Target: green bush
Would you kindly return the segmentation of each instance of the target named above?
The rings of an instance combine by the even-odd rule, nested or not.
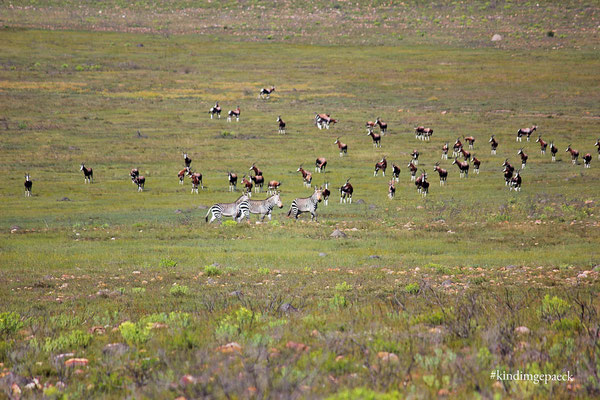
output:
[[[146,289],[142,287],[134,287],[131,289],[133,294],[142,294],[146,292]]]
[[[331,308],[344,308],[348,306],[348,303],[346,298],[342,295],[336,293],[334,297],[330,299],[329,303]]]
[[[268,275],[272,272],[271,271],[269,268],[265,267],[261,267],[258,269],[258,273],[262,275]]]
[[[19,314],[14,312],[4,312],[0,314],[0,335],[7,335],[15,333],[23,327],[23,323],[21,322],[21,318]]]
[[[207,276],[217,276],[221,274],[221,270],[216,266],[212,265],[208,265],[204,267],[204,271]]]
[[[420,291],[420,287],[418,283],[409,283],[411,284],[407,284],[404,288],[404,291],[407,293],[415,295],[419,293]]]
[[[236,226],[237,226],[238,223],[234,220],[225,220],[227,221],[223,221],[221,225],[225,227]]]
[[[570,306],[567,301],[556,296],[551,297],[547,293],[542,301],[542,304],[539,310],[539,314],[541,318],[549,322],[552,322],[556,320],[562,320],[566,315],[570,308]]]
[[[351,285],[344,281],[343,283],[337,284],[336,283],[335,290],[338,292],[348,292],[352,290],[353,289],[352,285]]]
[[[70,351],[82,348],[87,348],[94,337],[90,334],[80,330],[76,330],[66,335],[61,335],[55,339],[47,338],[41,348],[45,352],[49,353],[53,352]]]
[[[184,285],[174,284],[170,289],[170,294],[176,297],[180,297],[188,295],[189,291],[188,287]]]
[[[130,345],[140,345],[146,343],[150,337],[150,328],[147,326],[142,327],[138,324],[129,321],[125,321],[119,326],[119,330],[124,340]]]
[[[166,268],[171,269],[175,267],[178,263],[175,261],[169,258],[165,258],[167,259],[161,259],[159,263],[159,267],[162,268]]]

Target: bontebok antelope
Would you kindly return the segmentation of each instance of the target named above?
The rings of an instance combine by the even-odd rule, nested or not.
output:
[[[279,128],[278,133],[280,134],[284,134],[286,133],[285,126],[286,128],[286,124],[281,118],[281,116],[278,116],[277,120]]]
[[[213,115],[214,117],[215,113],[220,120],[221,108],[218,103],[217,101],[214,106],[210,108],[209,112],[211,120],[212,118],[213,120]]]
[[[447,160],[448,158],[448,152],[449,150],[448,143],[445,143],[442,148],[442,152],[441,159],[444,160],[444,159]]]
[[[384,135],[387,131],[387,123],[383,122],[378,116],[375,122],[378,126],[379,124],[381,134]]]
[[[387,163],[385,155],[381,160],[381,161],[376,163],[375,165],[374,174],[373,176],[377,176],[379,170],[382,170],[384,178],[385,176],[385,172],[387,168]]]
[[[576,150],[571,148],[571,145],[569,145],[565,152],[569,152],[571,156],[572,160],[572,164],[574,165],[577,163],[579,155],[579,151]]]
[[[236,202],[232,203],[218,203],[213,205],[208,211],[205,218],[206,222],[212,223],[216,218],[221,224],[223,216],[229,217],[233,217],[234,220],[241,220],[244,215],[249,216],[249,201],[248,196],[242,195]],[[213,214],[209,222],[208,215]]]
[[[415,130],[415,137],[420,140],[424,140],[428,141],[433,134],[433,129],[431,128],[427,128],[423,126],[418,126]]]
[[[329,129],[330,124],[334,124],[338,122],[338,120],[331,118],[329,114],[316,114],[315,117],[315,122],[318,128],[321,129],[324,127],[327,129]]]
[[[544,155],[546,154],[547,142],[544,141],[541,137],[541,135],[539,135],[537,141],[535,142],[540,144],[540,150],[542,155]]]
[[[388,197],[391,199],[393,199],[395,195],[396,188],[395,187],[395,181],[393,178],[388,184]]]
[[[337,144],[340,152],[340,157],[342,157],[346,154],[347,154],[348,147],[347,144],[341,142],[338,137],[334,143],[335,144]]]
[[[406,166],[409,168],[409,169],[411,177],[411,181],[414,181],[416,178],[416,174],[418,169],[412,161]]]
[[[453,146],[453,157],[456,158],[460,153],[462,149],[462,143],[459,138],[458,137],[454,145]]]
[[[460,152],[463,156],[465,161],[469,160],[470,156],[471,156],[470,152],[464,149],[464,147],[461,147]]]
[[[92,168],[88,168],[84,166],[84,163],[82,163],[80,167],[80,170],[83,171],[84,175],[84,183],[93,183],[93,172]]]
[[[191,175],[190,169],[191,168],[187,167],[182,170],[180,170],[178,174],[179,182],[181,185],[184,183],[184,179],[186,175]],[[139,173],[138,174],[139,176]],[[133,177],[132,178],[133,180]]]
[[[369,133],[373,132],[374,126],[375,126],[375,122],[371,121],[367,121],[365,127],[366,125],[367,133]]]
[[[479,174],[479,170],[481,162],[480,160],[475,157],[475,155],[473,155],[471,159],[471,163],[473,164],[474,170],[476,174]]]
[[[273,194],[277,193],[281,183],[280,181],[272,180],[268,182],[268,194]]]
[[[586,153],[583,158],[584,162],[585,169],[586,168],[590,168],[591,166],[591,161],[592,157],[590,153]]]
[[[435,164],[434,169],[435,172],[438,172],[440,180],[440,186],[441,186],[445,185],[447,178],[448,174],[447,170],[444,169],[439,166],[439,162]]]
[[[250,197],[252,193],[253,183],[247,179],[245,174],[242,179],[243,191],[243,193]]]
[[[491,146],[491,153],[492,155],[496,155],[497,148],[498,146],[498,142],[495,138],[494,135],[491,135],[489,142]]]
[[[318,202],[322,201],[322,189],[315,187],[314,194],[307,198],[296,198],[292,203],[289,211],[288,212],[288,217],[292,216],[297,220],[300,213],[311,212],[311,219],[317,221],[317,215],[316,211],[318,206]]]
[[[329,205],[328,204],[328,200],[331,193],[329,189],[329,185],[328,182],[326,182],[322,193],[322,198],[325,206]]]
[[[254,162],[249,169],[249,170],[254,172],[255,175],[263,175],[261,170],[257,167],[256,166]]]
[[[345,203],[347,202],[351,204],[352,202],[353,188],[349,181],[350,181],[350,178],[348,178],[345,183],[340,189],[340,203]]]
[[[143,191],[145,182],[145,177],[143,176],[139,176],[135,178],[134,182],[138,187],[138,192],[139,192]]]
[[[264,99],[268,99],[270,98],[270,94],[275,91],[275,87],[273,86],[270,87],[272,88],[262,88],[259,94],[259,98]]]
[[[192,188],[191,193],[198,193],[198,186],[201,186],[202,189],[204,189],[202,179],[202,174],[200,173],[192,173],[190,170],[190,175],[192,184]]]
[[[135,178],[139,176],[139,170],[136,168],[132,168],[130,172],[130,176],[133,184],[134,183],[135,185]]]
[[[505,181],[505,185],[509,186],[513,175],[514,169],[514,168],[509,162],[507,158],[504,163],[502,165],[504,168],[503,172]]]
[[[475,138],[471,136],[466,136],[468,137],[464,137],[464,139],[468,144],[470,150],[471,148],[471,151],[474,147]]]
[[[30,197],[31,196],[32,186],[32,181],[31,181],[29,173],[28,173],[26,174],[25,175],[25,180],[24,184],[25,190],[25,195],[26,197]]]
[[[556,162],[556,155],[558,151],[558,148],[552,143],[554,142],[550,142],[550,149],[553,163],[555,160]]]
[[[188,157],[187,153],[183,153],[184,160],[185,166],[189,168],[191,164],[192,160],[192,159]]]
[[[325,158],[319,157],[321,158],[317,158],[315,162],[315,172],[319,172],[320,173],[325,171],[327,165],[327,161]]]
[[[516,191],[521,191],[521,189],[522,179],[520,175],[520,171],[518,170],[515,174],[510,180],[509,187],[509,191],[515,190]]]
[[[598,151],[598,158],[600,161],[600,139],[598,139],[595,144],[596,147],[597,145]]]
[[[373,145],[376,147],[381,147],[381,142],[380,144],[381,139],[381,135],[373,132],[371,132],[367,134],[369,135],[367,136],[371,136],[373,141]]]
[[[229,191],[234,191],[236,190],[237,182],[237,178],[238,180],[237,174],[229,172],[228,173]]]
[[[517,137],[516,141],[521,142],[522,140],[522,136],[525,135],[527,136],[527,140],[528,142],[530,141],[530,137],[533,132],[536,131],[537,127],[535,125],[530,128],[520,128],[517,133]]]
[[[311,187],[312,177],[311,173],[303,169],[302,164],[297,170],[298,173],[299,171],[302,175],[305,188],[306,187]]]
[[[401,170],[399,166],[398,166],[394,163],[392,163],[393,171],[393,178],[397,183],[399,180],[399,176],[401,172]]]
[[[522,147],[518,152],[517,154],[520,155],[521,160],[522,164],[521,169],[525,169],[526,164],[528,159],[528,156],[525,152],[524,154]]]
[[[411,155],[412,159],[412,163],[415,165],[418,165],[419,152],[415,148],[412,153]]]
[[[264,184],[264,177],[261,175],[255,175],[250,177],[251,179],[254,183],[255,191],[257,192],[261,192]]]
[[[469,164],[467,161],[462,162],[455,158],[452,164],[456,164],[459,169],[460,174],[460,178],[468,178]]]
[[[267,215],[270,221],[273,208],[276,206],[279,208],[283,208],[283,204],[281,201],[279,193],[276,193],[271,196],[265,200],[249,200],[249,212],[252,214],[258,214],[263,221]]]
[[[419,194],[420,192],[424,198],[427,195],[429,187],[429,182],[427,182],[427,174],[424,170],[423,173],[415,180],[415,184]]]
[[[241,111],[240,110],[239,106],[236,106],[238,107],[234,110],[230,110],[228,113],[228,117],[226,121],[231,122],[232,117],[235,117],[237,122],[238,121],[239,121]]]

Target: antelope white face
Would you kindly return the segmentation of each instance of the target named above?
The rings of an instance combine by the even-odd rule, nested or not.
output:
[[[80,171],[83,171],[84,167],[84,164],[81,164],[80,169]]]
[[[25,175],[26,181],[30,181],[30,175],[28,174]]]

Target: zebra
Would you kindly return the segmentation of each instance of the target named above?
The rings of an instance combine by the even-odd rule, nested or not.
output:
[[[264,220],[267,215],[270,221],[271,219],[272,210],[276,206],[282,209],[283,205],[281,201],[279,193],[275,193],[275,194],[271,196],[264,200],[249,200],[249,213],[253,214],[257,214],[262,217],[260,221],[264,221]],[[244,215],[239,218],[243,219]],[[249,214],[245,217],[249,218]]]
[[[218,219],[220,224],[222,221],[222,216],[232,217],[239,222],[240,222],[245,214],[249,218],[249,199],[247,195],[242,195],[233,203],[218,203],[210,207],[205,217],[206,222],[211,223],[216,219]],[[212,212],[212,217],[209,222],[208,217]]]
[[[304,212],[311,212],[311,219],[317,221],[317,215],[316,211],[318,206],[318,202],[322,201],[322,189],[315,187],[313,195],[307,198],[296,198],[292,203],[290,209],[288,213],[288,217],[292,216],[296,219],[298,219],[298,215]]]

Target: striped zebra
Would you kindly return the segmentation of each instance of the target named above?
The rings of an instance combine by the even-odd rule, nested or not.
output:
[[[218,203],[213,205],[208,211],[205,218],[206,222],[211,223],[216,219],[218,219],[220,224],[222,221],[222,216],[232,217],[239,222],[242,220],[244,215],[249,215],[249,199],[246,195],[242,195],[236,202],[232,203]],[[209,222],[208,217],[212,212],[212,217]]]
[[[277,193],[264,200],[249,200],[249,213],[254,214],[258,214],[261,218],[263,222],[267,215],[270,221],[271,219],[272,210],[276,206],[282,209],[283,203],[281,202],[279,193]],[[249,214],[245,216],[249,219]],[[239,218],[243,219],[244,215]]]
[[[322,199],[322,189],[315,187],[313,195],[307,198],[296,198],[292,203],[290,209],[288,213],[288,217],[292,216],[296,219],[298,219],[298,215],[304,212],[311,212],[311,219],[317,221],[317,214],[316,212],[318,204]]]

